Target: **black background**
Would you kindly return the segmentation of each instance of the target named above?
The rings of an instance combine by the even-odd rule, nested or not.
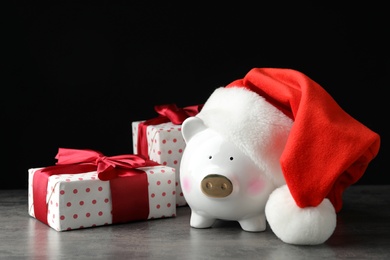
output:
[[[27,169],[53,165],[59,147],[99,150],[107,156],[132,153],[131,122],[156,117],[153,105],[175,103],[180,107],[204,103],[213,90],[243,76],[253,67],[275,67],[296,69],[306,74],[327,90],[346,112],[381,135],[381,150],[357,184],[389,184],[385,162],[388,157],[388,98],[386,90],[389,86],[389,29],[386,8],[372,3],[349,6],[313,3],[257,3],[249,4],[242,2],[230,4],[225,1],[219,4],[202,4],[194,1],[173,3],[169,1],[147,2],[123,1],[115,2],[56,1],[50,4],[38,4],[31,1],[15,1],[12,5],[3,9],[6,18],[2,32],[3,68],[1,99],[1,126],[2,150],[0,189],[27,188]]]

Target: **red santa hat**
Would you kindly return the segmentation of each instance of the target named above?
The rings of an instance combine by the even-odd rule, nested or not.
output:
[[[222,134],[252,159],[274,182],[278,188],[271,194],[265,209],[268,221],[275,234],[285,242],[295,244],[318,244],[324,242],[333,232],[336,225],[335,213],[342,209],[342,195],[345,189],[360,179],[371,161],[378,153],[380,145],[380,136],[368,128],[345,112],[321,86],[302,73],[291,69],[265,68],[254,68],[247,73],[244,78],[234,81],[226,86],[216,89],[197,116],[203,119],[206,125]]]

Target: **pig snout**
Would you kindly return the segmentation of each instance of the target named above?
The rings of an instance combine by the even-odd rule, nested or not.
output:
[[[209,175],[207,175],[201,182],[201,186],[202,192],[206,195],[210,197],[217,198],[222,198],[226,197],[231,194],[233,190],[233,186],[231,181],[226,177],[221,175],[213,174]]]

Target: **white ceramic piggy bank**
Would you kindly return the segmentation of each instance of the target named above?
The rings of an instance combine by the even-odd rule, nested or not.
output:
[[[180,178],[184,196],[192,211],[190,222],[191,226],[197,228],[204,228],[211,227],[215,221],[217,219],[238,221],[243,229],[247,231],[263,231],[266,227],[266,221],[264,209],[269,195],[275,188],[274,184],[262,173],[256,165],[233,144],[229,142],[219,134],[213,130],[206,127],[201,119],[196,117],[190,117],[183,123],[182,132],[187,144],[181,162],[181,174]]]

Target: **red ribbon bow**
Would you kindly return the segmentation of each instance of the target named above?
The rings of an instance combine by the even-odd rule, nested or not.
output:
[[[99,179],[103,181],[110,180],[113,214],[113,223],[126,222],[132,220],[143,219],[147,217],[149,212],[147,178],[145,172],[136,168],[148,166],[155,166],[160,164],[146,159],[141,156],[129,154],[108,157],[97,151],[85,149],[84,150],[76,149],[60,148],[56,156],[57,161],[56,165],[43,168],[35,172],[33,182],[33,186],[34,210],[36,218],[47,224],[47,212],[46,195],[49,176],[67,173],[68,174],[78,174],[93,171],[97,171]],[[135,204],[142,206],[137,213],[132,215],[129,213]],[[124,177],[132,177],[130,178],[122,178]]]
[[[191,116],[194,116],[199,113],[203,106],[203,104],[199,105],[188,106],[183,108],[180,108],[175,105],[177,104],[167,104],[163,105],[157,105],[154,107],[156,112],[160,115],[159,118],[164,118],[166,122],[171,122],[176,125],[178,125],[182,124],[185,119]],[[153,120],[155,119],[150,119]]]
[[[171,122],[176,125],[182,124],[185,119],[189,117],[194,116],[200,112],[203,107],[203,104],[197,105],[189,106],[182,108],[177,107],[176,104],[167,104],[163,105],[156,105],[154,108],[159,115],[158,117],[141,122],[138,127],[137,146],[137,153],[147,158],[149,158],[147,146],[146,129],[148,125],[156,125],[164,123]]]
[[[100,180],[111,180],[120,176],[124,174],[124,172],[118,169],[127,169],[137,171],[135,168],[146,166],[150,166],[157,165],[154,161],[147,160],[143,157],[139,155],[128,154],[122,155],[112,156],[108,157],[97,151],[86,149],[82,150],[76,149],[59,148],[58,154],[56,156],[57,161],[56,165],[61,166],[68,167],[72,165],[77,165],[84,164],[89,165],[91,164],[95,166]]]

